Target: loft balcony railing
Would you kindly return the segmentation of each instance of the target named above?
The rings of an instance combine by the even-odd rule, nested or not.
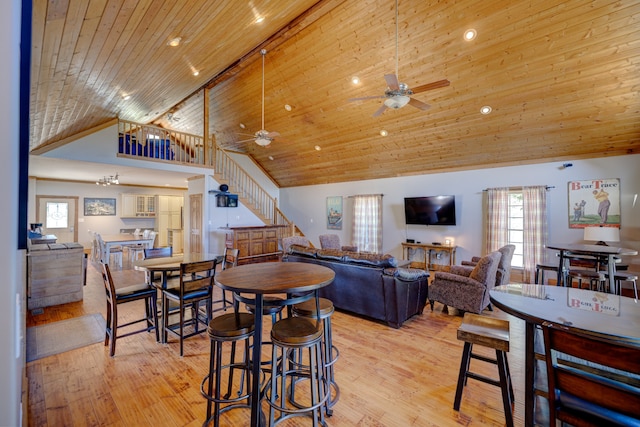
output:
[[[204,139],[200,136],[119,119],[118,128],[118,156],[161,162],[197,166],[214,167],[214,174],[217,180],[228,184],[231,191],[238,194],[241,202],[264,222],[271,225],[288,225],[280,231],[281,237],[302,233],[283,213],[277,206],[277,199],[273,197],[267,192],[221,148],[215,145],[211,139],[206,145]]]
[[[146,125],[119,119],[118,126],[118,155],[125,157],[171,163],[210,167],[214,165],[212,145],[210,141],[205,147],[204,139],[200,136],[150,125]]]

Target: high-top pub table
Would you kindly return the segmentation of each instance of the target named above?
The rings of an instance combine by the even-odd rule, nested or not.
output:
[[[226,290],[241,294],[251,294],[255,296],[253,303],[255,307],[255,327],[252,360],[252,389],[251,426],[256,427],[260,426],[260,383],[257,378],[260,378],[262,335],[263,322],[261,314],[263,310],[263,295],[268,294],[285,294],[289,296],[307,294],[310,299],[316,290],[328,285],[334,281],[335,273],[327,267],[308,263],[286,262],[267,262],[265,263],[249,264],[236,267],[219,272],[215,275],[215,284]],[[294,304],[302,299],[290,297],[285,303]]]

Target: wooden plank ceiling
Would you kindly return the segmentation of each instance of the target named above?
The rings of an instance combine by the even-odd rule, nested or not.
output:
[[[282,187],[327,183],[636,153],[640,152],[640,3],[636,0],[588,1],[430,0],[400,0],[398,10],[398,69],[400,81],[412,87],[447,78],[452,85],[412,95],[432,107],[425,112],[410,105],[372,117],[384,99],[349,102],[350,97],[382,96],[387,86],[383,75],[396,72],[396,10],[394,0],[255,0],[251,2],[195,0],[38,0],[34,2],[31,109],[31,148],[36,151],[117,117],[203,135],[205,95],[209,100],[209,132],[222,147],[251,155]],[[261,128],[262,48],[266,48],[264,88],[265,129],[281,133],[267,148],[247,139]],[[479,33],[474,41],[465,41],[462,34],[471,27]],[[181,37],[179,47],[168,46],[169,39]],[[489,115],[479,113],[485,104],[493,108]],[[361,83],[351,83],[355,75]]]

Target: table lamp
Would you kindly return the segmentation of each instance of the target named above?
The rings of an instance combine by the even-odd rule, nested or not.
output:
[[[595,245],[603,245],[608,246],[607,241],[612,242],[618,242],[620,239],[619,228],[615,227],[593,226],[588,226],[584,228],[584,241],[596,241]]]

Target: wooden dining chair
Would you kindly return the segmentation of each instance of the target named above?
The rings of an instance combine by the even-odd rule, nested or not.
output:
[[[156,289],[146,284],[139,284],[116,289],[108,264],[101,263],[103,280],[105,288],[107,305],[107,314],[104,346],[109,345],[109,353],[112,358],[115,354],[116,344],[117,339],[143,332],[147,332],[155,329],[156,333],[156,341],[159,341],[158,320],[156,300]],[[143,300],[145,304],[145,316],[128,322],[121,325],[118,324],[118,305]],[[118,329],[143,322],[147,325],[143,328],[121,334],[118,334]]]
[[[613,425],[640,426],[640,347],[607,338],[597,334],[546,321],[542,326],[544,339],[549,396],[549,413],[550,425],[555,425],[556,419],[576,427]]]
[[[143,251],[144,259],[154,258],[169,257],[173,256],[172,247],[160,247],[156,248],[145,248]],[[151,284],[155,279],[153,272],[146,272],[146,277],[147,283]]]
[[[167,334],[171,333],[179,337],[180,347],[180,356],[183,356],[183,341],[187,338],[205,332],[212,317],[212,294],[213,282],[217,260],[216,259],[209,261],[193,262],[180,264],[180,283],[178,287],[174,288],[163,289],[162,293],[163,321],[163,342],[167,342]],[[179,319],[177,323],[170,323],[169,316],[170,302],[179,306],[178,315]],[[191,316],[187,319],[185,313],[186,308],[191,308]],[[199,313],[201,304],[205,305],[204,316]],[[190,327],[189,332],[184,328]]]
[[[231,248],[225,247],[224,255],[223,256],[221,265],[221,269],[224,270],[235,267],[239,264],[238,263],[239,249],[235,248]],[[221,299],[212,301],[212,304],[222,303],[222,307],[213,310],[213,312],[222,311],[226,311],[228,307],[234,305],[234,301],[227,299],[226,291],[223,288]]]

